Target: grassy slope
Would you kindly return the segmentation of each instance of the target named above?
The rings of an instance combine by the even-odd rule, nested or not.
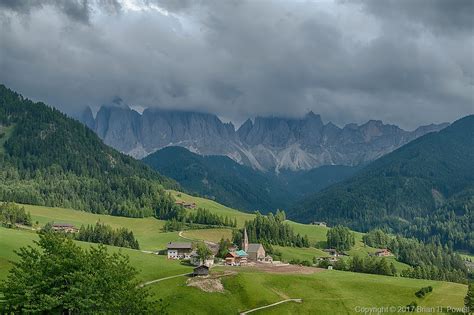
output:
[[[151,250],[164,249],[167,242],[184,240],[178,236],[178,232],[162,232],[164,221],[151,218],[130,218],[95,214],[63,208],[54,208],[30,205],[23,205],[32,214],[33,222],[37,221],[42,225],[50,221],[71,223],[78,227],[82,224],[94,224],[99,221],[110,225],[115,228],[125,227],[133,231],[140,244],[142,250]],[[308,235],[310,242],[318,248],[295,248],[275,246],[281,252],[285,261],[296,259],[312,261],[313,256],[322,257],[327,255],[320,248],[324,248],[328,228],[318,226],[301,224],[288,221],[297,233]],[[177,199],[189,202],[196,202],[197,206],[205,207],[213,212],[237,218],[238,224],[242,224],[247,220],[254,218],[252,214],[243,213],[206,199],[190,196],[183,193],[171,191],[173,195],[181,194]],[[232,230],[228,228],[216,229],[191,230],[182,232],[184,237],[196,240],[205,240],[217,243],[222,237],[231,239]],[[356,246],[348,254],[353,255],[364,255],[368,252],[375,252],[374,248],[366,247],[362,242],[362,233],[355,232],[356,240]],[[409,267],[392,259],[398,270],[402,270]]]
[[[198,289],[185,286],[186,278],[177,278],[154,284],[150,287],[156,298],[162,298],[171,305],[186,298],[186,303],[181,303],[179,308],[169,307],[169,313],[233,313],[276,302],[285,298],[304,298],[303,304],[284,304],[258,313],[310,313],[314,314],[341,313],[351,311],[357,306],[405,305],[415,300],[420,305],[429,306],[442,305],[461,306],[466,287],[458,284],[420,280],[330,271],[311,275],[281,274],[270,274],[239,268],[239,275],[224,279],[225,293],[205,293]],[[159,233],[163,222],[155,219],[134,219],[93,214],[66,209],[26,206],[35,220],[45,223],[53,219],[77,224],[86,223],[92,224],[99,220],[116,227],[124,226],[133,230],[140,242],[154,248],[165,244],[171,234],[172,241],[177,238],[177,233]],[[130,256],[131,263],[140,270],[140,279],[144,281],[187,272],[191,269],[174,261],[169,261],[163,256],[152,255],[133,250],[109,247],[111,251],[121,250]],[[11,265],[8,261],[16,259],[14,250],[29,244],[38,236],[30,231],[0,228],[0,279],[5,277]],[[315,248],[304,249],[276,247],[282,251],[285,259],[297,258],[310,260],[313,256],[324,255],[322,251]],[[307,234],[313,242],[319,242],[325,239],[327,228],[299,224],[291,222],[297,232]],[[184,235],[191,238],[217,241],[221,235],[230,235],[231,229],[205,230],[186,231]],[[420,288],[429,285],[434,286],[434,292],[423,300],[417,299],[413,294]],[[361,235],[356,235],[358,240],[357,246],[361,246]],[[82,246],[89,246],[92,244],[77,242]],[[358,248],[364,252],[371,249]]]
[[[404,306],[415,300],[421,306],[455,306],[459,307],[463,305],[463,297],[467,289],[465,285],[416,279],[399,278],[343,272],[333,271],[322,272],[310,275],[286,274],[273,274],[257,272],[248,269],[240,268],[238,275],[228,277],[223,280],[225,293],[206,293],[198,289],[185,286],[186,279],[178,278],[152,285],[152,292],[161,297],[168,306],[167,311],[171,314],[231,314],[276,302],[288,298],[302,298],[304,303],[298,304],[294,303],[284,304],[254,314],[341,314],[354,313],[355,306]],[[413,294],[422,287],[429,285],[433,287],[434,291],[424,299],[419,299]],[[179,307],[175,307],[177,301],[185,301],[187,303],[180,303]]]
[[[213,242],[217,243],[219,242],[221,238],[228,239],[232,239],[232,229],[225,228],[219,229],[212,229],[194,230],[190,230],[184,231],[182,235],[187,238],[195,240],[204,240]]]
[[[110,251],[121,251],[129,256],[131,262],[140,272],[139,278],[144,281],[150,280],[191,271],[190,267],[182,265],[177,261],[168,260],[165,256],[144,253],[140,251],[110,246],[107,246]],[[11,261],[15,261],[17,257],[14,251],[24,246],[33,245],[33,241],[38,239],[37,233],[31,231],[10,229],[0,227],[0,279],[5,278],[11,266]],[[86,247],[91,246],[97,246],[94,244],[83,242],[76,242],[81,246]]]
[[[168,242],[172,241],[179,240],[178,232],[161,233],[164,221],[153,218],[131,218],[94,214],[82,211],[78,211],[70,209],[45,207],[41,206],[24,205],[25,209],[31,213],[33,222],[39,221],[40,225],[53,221],[64,223],[71,223],[78,227],[82,224],[94,224],[99,221],[110,225],[115,228],[124,227],[131,229],[139,242],[141,249],[150,250],[163,249]]]
[[[326,236],[329,228],[320,226],[297,223],[289,220],[286,221],[293,227],[295,232],[303,235],[307,235],[312,245],[318,248],[294,248],[275,246],[283,255],[283,259],[286,261],[293,259],[307,260],[312,261],[313,256],[321,257],[328,256],[321,249],[326,247]],[[195,202],[198,207],[202,207],[219,214],[237,218],[238,227],[242,227],[245,221],[253,219],[254,214],[243,213],[237,210],[225,206],[213,201],[203,198],[191,196],[184,193],[170,190],[169,192],[178,200],[182,200],[188,202]],[[222,238],[231,238],[232,229],[217,229],[213,230],[202,230],[184,231],[183,236],[193,239],[200,240],[206,240],[214,242],[218,242]],[[358,232],[354,232],[356,241],[355,246],[347,253],[350,255],[361,255],[365,256],[368,253],[374,253],[377,249],[365,246],[362,241],[363,233]],[[408,268],[408,265],[398,262],[393,258],[388,258],[390,262],[393,262],[398,271]]]
[[[211,200],[203,198],[191,196],[181,192],[171,190],[169,191],[177,201],[195,202],[198,207],[205,208],[217,214],[234,218],[234,216],[237,220],[237,227],[243,227],[246,220],[252,220],[254,216],[253,214],[245,213],[239,211],[225,206]],[[188,211],[193,211],[192,209]]]

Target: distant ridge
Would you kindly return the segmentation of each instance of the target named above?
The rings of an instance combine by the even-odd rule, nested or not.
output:
[[[426,240],[440,241],[460,249],[474,250],[472,235],[472,213],[474,206],[474,114],[460,119],[441,131],[425,135],[373,162],[354,176],[317,193],[297,204],[289,213],[290,218],[305,222],[326,221],[332,224],[343,224],[362,231],[376,227],[380,227]]]
[[[193,153],[182,147],[166,147],[144,158],[143,161],[162,174],[174,179],[185,189],[189,192],[198,194],[217,201],[228,206],[242,210],[267,212],[289,207],[295,201],[309,193],[313,193],[336,182],[343,180],[356,172],[357,168],[345,166],[326,166],[308,171],[294,172],[282,172],[277,175],[271,172],[260,172],[244,165],[239,164],[226,156],[203,156]]]
[[[249,119],[236,130],[232,123],[223,123],[217,116],[212,114],[160,109],[145,109],[141,114],[127,106],[110,105],[102,106],[94,119],[89,109],[85,111],[81,118],[84,123],[97,133],[104,142],[122,152],[137,158],[142,158],[166,146],[180,146],[200,155],[221,155],[226,156],[241,164],[263,171],[279,172],[283,170],[307,170],[326,165],[336,165],[357,166],[374,160],[427,133],[445,128],[449,124],[423,126],[413,131],[406,131],[396,126],[373,120],[361,125],[349,124],[342,128],[330,123],[324,124],[320,116],[310,112],[302,119],[294,119],[274,117],[256,117],[254,121]]]

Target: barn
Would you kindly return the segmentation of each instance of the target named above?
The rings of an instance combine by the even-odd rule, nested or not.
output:
[[[201,265],[195,268],[194,268],[193,272],[193,276],[205,276],[209,275],[209,267],[205,265]]]

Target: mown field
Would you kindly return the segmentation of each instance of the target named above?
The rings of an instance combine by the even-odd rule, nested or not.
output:
[[[152,292],[163,299],[167,311],[171,314],[233,314],[273,303],[290,298],[302,298],[302,303],[291,302],[256,312],[254,314],[356,314],[356,307],[392,306],[401,307],[415,301],[421,306],[450,306],[461,307],[463,303],[463,298],[468,288],[464,285],[442,282],[381,276],[334,271],[325,271],[308,275],[298,274],[281,274],[267,273],[240,267],[237,274],[222,278],[224,292],[205,292],[197,288],[186,286],[186,278],[175,278],[151,286]],[[430,284],[433,288],[433,293],[422,299],[416,298],[414,293],[421,288]]]
[[[133,231],[134,235],[138,239],[141,249],[146,250],[154,250],[166,248],[167,242],[179,240],[178,232],[171,232],[163,233],[162,229],[165,221],[154,219],[156,218],[130,218],[96,214],[69,209],[29,205],[23,205],[31,214],[34,224],[37,220],[41,226],[49,222],[66,223],[74,224],[78,229],[82,224],[86,225],[89,224],[93,225],[97,222],[105,223],[115,228],[124,227]]]
[[[140,280],[146,281],[191,271],[191,267],[180,264],[178,261],[167,260],[166,256],[144,253],[138,250],[107,246],[111,252],[120,251],[130,257],[131,264],[135,266],[140,272],[139,276]],[[29,245],[34,245],[33,241],[38,240],[38,236],[35,232],[26,230],[10,229],[0,227],[0,279],[4,279],[8,273],[8,271],[11,267],[11,262],[16,260],[18,256],[13,252],[21,247]],[[75,241],[82,247],[97,246],[96,244]]]
[[[245,221],[254,219],[254,214],[246,213],[230,208],[211,200],[203,198],[197,197],[192,196],[178,191],[169,190],[169,191],[177,201],[194,202],[196,203],[197,207],[205,208],[210,211],[219,215],[226,216],[237,219],[237,227],[242,228],[244,225]]]

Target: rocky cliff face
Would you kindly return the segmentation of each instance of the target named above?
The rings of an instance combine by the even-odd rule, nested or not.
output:
[[[399,127],[372,120],[362,125],[350,124],[340,128],[331,123],[324,124],[320,116],[310,112],[302,119],[292,119],[272,117],[258,117],[253,121],[249,119],[237,131],[231,123],[223,123],[217,116],[210,114],[157,109],[147,109],[141,114],[127,107],[121,106],[102,106],[94,119],[90,113],[85,112],[83,122],[96,132],[108,145],[137,158],[142,158],[159,149],[169,146],[182,146],[193,152],[204,155],[225,155],[240,163],[261,170],[279,171],[284,169],[293,170],[307,170],[324,165],[344,165],[355,166],[375,159],[396,149],[406,143],[429,132],[442,130],[447,124],[423,126],[411,132],[403,130]]]

